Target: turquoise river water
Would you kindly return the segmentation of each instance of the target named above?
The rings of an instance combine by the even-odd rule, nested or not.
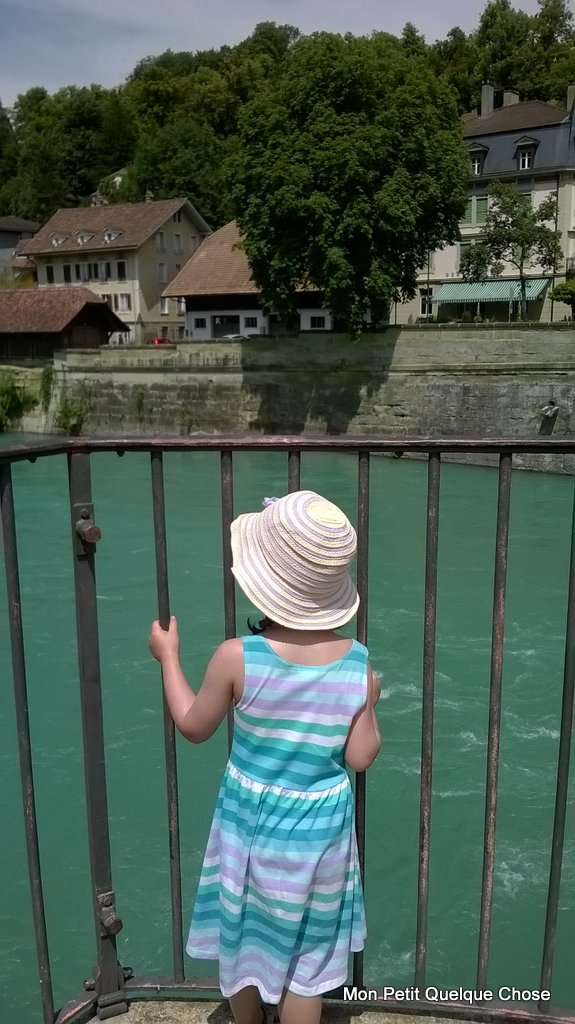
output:
[[[494,904],[489,987],[539,988],[559,732],[573,479],[517,472],[513,479]],[[114,885],[124,928],[118,938],[119,958],[139,975],[171,973],[168,857],[160,675],[147,650],[147,632],[156,609],[149,455],[98,454],[92,458],[96,519],[103,532],[96,559]],[[427,984],[442,987],[475,986],[481,881],[497,473],[491,469],[445,465],[442,470],[435,731]],[[380,757],[368,774],[366,884],[369,934],[366,952],[366,984],[373,988],[413,984],[418,854],[426,464],[414,461],[373,458],[371,485],[369,647],[383,686],[379,712],[384,743]],[[31,722],[43,874],[55,995],[58,1005],[80,992],[94,959],[85,812],[71,551],[65,457],[15,465],[14,473]],[[180,621],[184,665],[196,685],[211,653],[223,634],[219,458],[216,453],[166,455],[165,461],[171,604]],[[0,910],[0,1019],[37,1024],[41,1018],[26,865],[7,628],[5,586],[0,589],[0,877],[4,880]],[[186,926],[226,752],[225,728],[197,748],[178,738],[184,908]],[[575,816],[570,798],[553,983],[553,1004],[575,1008],[572,950],[575,946]],[[244,453],[234,458],[236,512],[258,509],[264,496],[285,493],[286,455]],[[302,457],[302,486],[320,490],[356,519],[356,460],[348,455],[310,455]],[[188,975],[215,974],[214,966],[187,962]],[[251,610],[238,594],[238,630]]]

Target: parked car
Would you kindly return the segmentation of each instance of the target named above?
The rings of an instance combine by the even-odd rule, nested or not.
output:
[[[218,340],[234,341],[238,341],[249,340],[248,336],[240,334],[231,334],[223,336]]]
[[[174,342],[167,338],[159,337],[155,337],[152,341],[152,345],[160,345],[164,346],[166,345],[170,346],[175,347],[175,342]]]

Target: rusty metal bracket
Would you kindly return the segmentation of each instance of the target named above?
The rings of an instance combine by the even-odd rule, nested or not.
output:
[[[73,518],[75,534],[75,554],[91,554],[95,552],[95,547],[97,543],[101,538],[101,529],[93,522],[94,508],[93,503],[80,503],[73,506]]]
[[[123,923],[117,913],[115,903],[115,894],[111,890],[110,892],[99,894],[97,898],[99,909],[99,916],[102,929],[101,933],[102,937],[119,934],[123,927]]]

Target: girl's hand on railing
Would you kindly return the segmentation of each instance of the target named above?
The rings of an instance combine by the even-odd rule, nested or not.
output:
[[[160,623],[157,619],[152,623],[151,632],[149,638],[149,646],[153,657],[161,663],[171,658],[179,659],[179,652],[180,646],[176,616],[171,616],[169,627],[166,631],[161,627]]]

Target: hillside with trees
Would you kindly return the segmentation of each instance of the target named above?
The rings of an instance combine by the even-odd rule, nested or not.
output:
[[[233,216],[232,189],[233,169],[238,147],[240,113],[255,97],[260,101],[272,92],[301,33],[294,26],[263,22],[240,44],[207,51],[168,52],[140,60],[125,83],[115,88],[68,86],[51,95],[39,84],[18,97],[13,110],[7,112],[0,103],[0,215],[9,213],[44,222],[58,207],[85,204],[100,186],[106,193],[106,177],[127,166],[120,190],[108,189],[110,201],[140,200],[151,194],[157,199],[186,194],[215,228]],[[476,109],[482,82],[489,77],[496,89],[515,88],[523,99],[536,98],[564,105],[568,85],[575,82],[575,27],[568,0],[538,0],[539,10],[532,17],[513,7],[510,0],[491,0],[485,7],[476,30],[468,34],[454,26],[444,39],[428,44],[413,25],[407,24],[398,42],[409,57],[424,59],[441,83],[441,96],[452,90],[459,114]]]

